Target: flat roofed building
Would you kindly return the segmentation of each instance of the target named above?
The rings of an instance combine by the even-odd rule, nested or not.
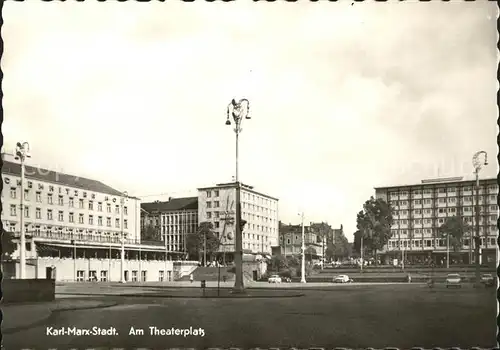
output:
[[[272,251],[271,247],[278,246],[279,223],[278,216],[278,199],[263,193],[255,191],[252,186],[241,184],[241,218],[247,222],[242,233],[242,242],[244,254],[260,254],[271,255]],[[215,231],[221,242],[220,252],[227,253],[227,261],[232,261],[235,248],[236,188],[236,183],[224,183],[209,187],[198,188],[198,217],[200,222],[208,221],[213,223]]]
[[[476,207],[476,181],[472,179],[465,179],[461,177],[423,180],[419,184],[397,185],[375,188],[376,198],[381,198],[388,202],[393,209],[393,216],[392,237],[382,252],[388,260],[392,258],[401,259],[403,250],[408,261],[421,262],[433,260],[438,264],[444,264],[446,256],[446,239],[438,236],[438,229],[445,221],[447,217],[457,216],[462,218],[464,222],[472,227],[472,235],[476,235],[476,221],[475,217]],[[483,262],[495,262],[496,255],[498,231],[497,227],[498,213],[497,199],[498,195],[498,184],[495,178],[479,179],[480,231],[482,258]],[[453,253],[449,261],[468,263],[470,256],[474,249],[470,234],[463,238],[463,246],[459,253]]]
[[[158,230],[160,240],[165,242],[166,246],[169,251],[178,252],[185,254],[187,253],[186,242],[186,236],[192,233],[196,233],[198,228],[198,197],[186,197],[182,198],[171,198],[167,201],[163,202],[158,201],[141,204],[142,212],[141,217],[142,227],[143,231],[147,229],[147,225],[151,225],[154,229]]]

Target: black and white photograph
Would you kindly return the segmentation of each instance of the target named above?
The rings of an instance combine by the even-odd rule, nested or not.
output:
[[[2,2],[2,36],[1,255],[1,349],[328,349],[497,348],[498,191],[498,5],[492,1],[252,1],[42,1]]]

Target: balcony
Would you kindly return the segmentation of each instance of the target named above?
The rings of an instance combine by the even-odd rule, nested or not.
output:
[[[88,243],[96,243],[121,244],[122,240],[121,240],[120,236],[105,236],[91,235],[79,233],[74,233],[74,234],[63,232],[52,232],[34,231],[26,232],[26,237],[40,238],[49,240],[60,241],[72,241]],[[125,239],[125,244],[133,244],[154,245],[163,246],[166,244],[162,241],[148,241],[137,239]],[[13,236],[17,238],[20,237],[20,232],[13,232]]]

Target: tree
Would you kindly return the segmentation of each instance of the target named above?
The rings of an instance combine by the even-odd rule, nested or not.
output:
[[[146,225],[141,231],[141,238],[142,240],[151,241],[157,241],[161,240],[161,235],[159,227],[155,227],[154,225],[150,224]]]
[[[278,271],[281,269],[289,268],[288,261],[284,256],[280,255],[277,256],[272,256],[271,259],[270,263],[272,268],[276,271]]]
[[[213,230],[213,224],[210,222],[201,222],[196,233],[192,233],[187,235],[186,240],[186,244],[188,255],[192,258],[198,258],[198,261],[202,261],[204,255],[205,245],[205,236],[206,238],[206,248],[207,256],[212,260],[214,254],[218,251],[220,244],[220,240],[215,234]]]
[[[456,216],[448,217],[444,223],[438,228],[438,233],[441,238],[447,238],[449,234],[449,242],[451,246],[455,252],[460,250],[462,246],[462,242],[465,234],[469,233],[472,228],[468,224],[463,222],[462,219]]]
[[[380,198],[376,199],[373,196],[363,204],[363,209],[357,215],[357,225],[359,240],[363,239],[363,247],[374,254],[376,258],[377,251],[382,249],[387,243],[392,236],[391,227],[393,222],[392,209],[389,204]]]
[[[12,232],[8,231],[6,231],[2,226],[1,235],[2,235],[1,240],[1,260],[2,262],[6,261],[10,259],[12,254],[16,249],[16,245],[13,241],[14,236],[13,236]]]
[[[314,247],[310,246],[306,248],[305,251],[306,261],[309,257],[309,261],[312,261],[313,257],[317,255],[316,249]]]

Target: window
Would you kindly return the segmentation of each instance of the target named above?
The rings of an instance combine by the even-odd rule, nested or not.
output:
[[[85,279],[85,271],[83,270],[78,270],[77,273],[77,281],[79,282],[83,282]]]
[[[36,193],[36,202],[40,203],[42,202],[41,193],[42,192],[38,191]]]
[[[211,214],[213,213],[210,212],[208,212],[206,213],[207,219],[211,219],[212,215]]]
[[[415,222],[415,224],[419,225],[422,224],[422,220],[420,219],[416,219]]]
[[[219,197],[219,190],[214,190],[214,197]]]
[[[60,195],[58,197],[58,205],[62,205],[60,206],[64,205],[64,202],[63,197],[64,196]]]
[[[441,218],[438,220],[439,224],[443,224],[444,223],[444,219],[442,218]]]
[[[51,194],[47,194],[47,203],[49,204],[53,204],[53,195]]]
[[[219,201],[214,201],[214,207],[217,208],[219,207]]]
[[[220,227],[220,223],[217,221],[214,223],[215,227],[215,228],[219,228]]]
[[[207,202],[207,204],[206,202],[207,208],[211,208],[212,206],[211,205],[212,203],[211,202]]]
[[[456,208],[448,208],[448,213],[455,213],[456,212]]]
[[[433,212],[429,209],[426,209],[425,212],[426,214],[430,214]]]
[[[446,189],[444,188],[439,188],[438,191],[438,193],[446,193]]]
[[[36,208],[36,219],[41,219],[41,208]]]
[[[402,226],[403,225],[407,225],[407,221],[408,220],[404,219],[402,220],[401,221]]]
[[[89,215],[89,225],[93,225],[93,215]]]
[[[146,282],[147,280],[147,270],[142,270],[141,273],[141,278],[142,282]]]
[[[290,239],[289,237],[287,240],[287,244],[291,244]]]
[[[10,196],[12,199],[16,199],[17,195],[17,189],[15,188],[11,188],[10,191]]]
[[[421,204],[421,200],[416,200],[413,202],[417,205],[420,205]]]
[[[107,204],[106,206],[107,208],[107,212],[110,213],[111,213],[111,204]]]
[[[498,218],[497,215],[491,215],[490,217],[490,221],[497,221]]]
[[[107,217],[107,226],[110,227],[111,227],[111,218],[109,217]]]
[[[106,270],[101,270],[100,275],[100,281],[105,282],[107,281],[108,271]]]
[[[415,210],[415,214],[419,214],[418,215],[422,214],[422,211],[420,209],[416,209],[418,210]]]
[[[47,212],[47,219],[49,220],[53,220],[53,213],[51,209],[48,209]]]
[[[219,217],[219,212],[215,211],[217,212],[214,212],[214,216],[217,220]]]
[[[415,229],[415,233],[418,234],[420,234],[422,230],[420,229]]]
[[[446,203],[446,198],[440,198],[439,201],[439,203]]]
[[[463,210],[465,212],[470,212],[471,211],[471,207],[464,207]]]
[[[74,213],[69,213],[69,222],[72,223],[74,222]]]
[[[120,221],[117,217],[117,219],[115,219],[115,227],[118,228],[120,227]]]
[[[120,209],[119,205],[116,205],[115,208],[115,213],[118,214],[120,213]]]
[[[404,206],[408,205],[407,204],[407,201],[401,201],[401,205]]]
[[[494,211],[498,210],[498,206],[496,205],[491,205],[490,208],[490,210]]]
[[[456,188],[454,187],[449,187],[447,190],[448,193],[451,193],[456,192]]]
[[[206,194],[207,198],[210,198],[211,196],[211,191],[209,190],[205,192],[207,193]]]
[[[103,225],[103,218],[104,217],[100,216],[98,218],[98,225],[101,226]]]
[[[165,271],[161,270],[159,272],[159,280],[160,282],[164,281],[164,272]]]
[[[496,243],[496,239],[494,238],[490,238],[490,245],[495,245]]]
[[[469,239],[464,239],[463,244],[465,246],[469,246]]]
[[[79,208],[82,209],[84,208],[84,200],[83,199],[79,199]]]
[[[126,219],[124,219],[124,229],[128,229],[128,220]]]
[[[138,271],[134,270],[132,272],[132,280],[133,282],[137,282],[138,278]]]
[[[124,215],[128,215],[128,210],[127,206],[124,206],[123,209],[123,213]]]
[[[79,224],[83,224],[84,222],[84,214],[79,214]]]
[[[424,202],[424,204],[431,204],[431,200],[429,199],[425,199]]]
[[[456,202],[456,197],[449,197],[448,200],[449,203],[453,203]]]
[[[26,189],[24,191],[24,199],[27,201],[29,201],[29,191],[30,190]]]
[[[74,207],[74,199],[75,198],[71,197],[69,199],[69,207]]]
[[[58,220],[60,221],[64,221],[64,213],[63,211],[59,211],[58,214]]]
[[[431,247],[431,240],[425,240],[426,245],[427,247]]]
[[[10,214],[11,216],[15,216],[17,215],[16,210],[16,205],[12,204],[11,206],[10,204]]]
[[[102,211],[103,210],[102,207],[102,203],[100,202],[98,202],[98,211]]]
[[[444,213],[445,211],[445,209],[441,208],[439,209],[439,213]]]

